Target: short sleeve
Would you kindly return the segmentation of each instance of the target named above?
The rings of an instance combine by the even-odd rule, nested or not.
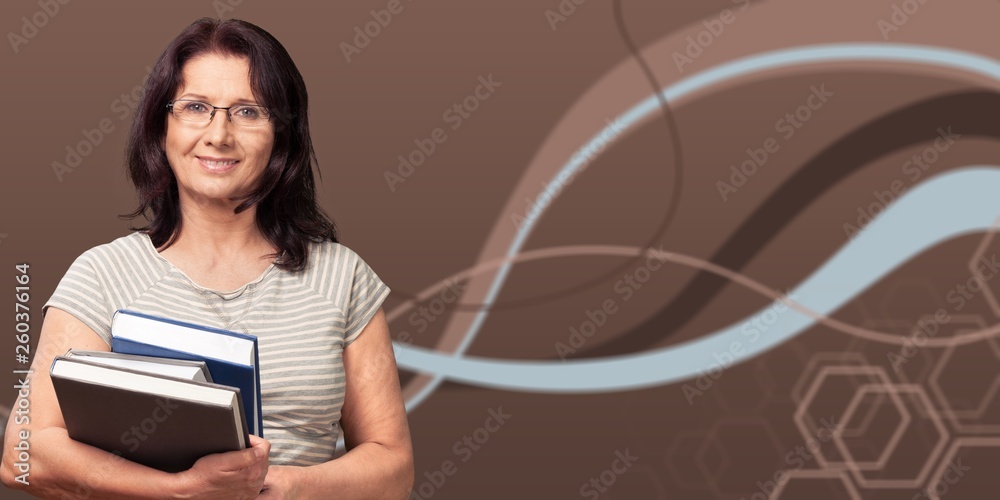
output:
[[[387,285],[381,280],[370,266],[354,253],[353,271],[350,280],[349,300],[346,312],[346,327],[344,335],[344,347],[350,345],[361,333],[378,310],[390,291]]]
[[[52,296],[42,307],[43,317],[49,307],[55,307],[71,314],[93,330],[110,346],[111,342],[111,319],[114,312],[107,298],[102,281],[97,271],[93,257],[89,251],[77,258],[62,278]]]

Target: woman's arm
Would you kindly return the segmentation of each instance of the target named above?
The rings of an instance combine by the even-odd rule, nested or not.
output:
[[[379,309],[356,340],[345,349],[343,355],[346,383],[346,391],[341,420],[348,451],[343,457],[322,464],[305,467],[272,466],[266,479],[260,499],[279,498],[312,499],[353,499],[357,498],[404,499],[410,495],[414,472],[412,445],[387,323],[383,311]]]
[[[30,421],[18,424],[13,413],[7,423],[0,475],[4,485],[44,498],[136,499],[193,498],[218,488],[230,488],[226,493],[232,498],[235,485],[252,488],[255,479],[262,479],[267,467],[267,443],[261,440],[254,443],[263,453],[263,459],[255,458],[252,449],[206,456],[191,470],[177,474],[167,473],[138,464],[97,448],[72,440],[67,433],[49,375],[49,368],[54,357],[65,353],[69,348],[108,351],[108,346],[96,333],[72,315],[56,308],[49,308],[44,320],[32,367],[28,404]],[[24,478],[28,485],[16,480],[23,472],[16,469],[17,452],[13,449],[21,431],[29,432],[29,475]]]

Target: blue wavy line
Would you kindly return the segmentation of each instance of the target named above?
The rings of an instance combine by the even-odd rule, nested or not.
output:
[[[962,51],[937,47],[905,44],[878,44],[849,43],[798,47],[754,55],[720,65],[674,83],[661,92],[669,102],[710,86],[743,76],[789,66],[839,61],[877,61],[908,62],[961,70],[987,76],[1000,81],[1000,62],[986,57]],[[439,386],[446,376],[471,383],[480,378],[453,368],[462,365],[462,357],[480,330],[488,314],[488,307],[479,312],[456,351],[450,354],[434,353],[419,347],[397,345],[400,367],[436,374],[431,382],[406,403],[408,411],[417,407]],[[561,184],[584,165],[584,150],[597,150],[602,141],[601,136],[611,132],[609,126],[601,130],[576,152],[549,184],[550,189]],[[551,198],[540,203],[527,215],[507,253],[507,257],[515,257],[520,251],[541,215],[551,203]],[[630,128],[658,110],[657,96],[651,95],[612,121]],[[500,267],[484,302],[488,306],[494,302],[511,268],[511,264],[507,263]],[[599,373],[587,378],[594,381],[593,387],[608,390],[606,373]],[[695,359],[695,352],[704,357],[705,352],[687,350],[687,344],[672,347]],[[555,387],[548,381],[540,378],[533,381],[537,386],[536,390]],[[516,385],[510,389],[532,390],[531,385]],[[489,361],[480,368],[491,374]],[[606,369],[602,364],[591,369]],[[491,385],[482,380],[481,385]],[[560,362],[559,367],[568,366]]]
[[[756,314],[713,333],[685,343],[641,353],[593,360],[559,361],[523,361],[454,356],[419,347],[401,346],[400,367],[411,370],[430,372],[462,383],[507,390],[571,393],[630,390],[680,381],[699,376],[710,365],[730,357],[735,364],[755,357],[791,339],[814,324],[814,318],[801,314],[783,314],[753,341],[740,329],[746,322],[765,311],[761,309]],[[940,175],[912,189],[890,206],[835,255],[790,293],[799,303],[823,315],[829,315],[904,262],[937,244],[967,233],[989,230],[1000,211],[1000,168],[974,167]],[[733,342],[739,342],[738,354],[732,352]]]

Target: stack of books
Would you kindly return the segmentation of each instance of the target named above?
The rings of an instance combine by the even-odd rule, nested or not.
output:
[[[250,433],[263,437],[257,345],[255,336],[186,323],[120,309],[112,320],[112,352],[71,350],[53,361],[50,374],[69,436],[73,439],[117,454],[135,462],[169,472],[178,472],[189,468],[201,457],[209,454],[248,448]]]

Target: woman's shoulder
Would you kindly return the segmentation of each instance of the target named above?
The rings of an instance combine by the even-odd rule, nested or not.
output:
[[[323,242],[313,242],[310,251],[303,278],[307,283],[311,283],[322,289],[321,293],[327,294],[336,292],[328,287],[331,286],[348,286],[359,281],[365,282],[373,278],[377,281],[377,275],[365,260],[354,250],[343,243],[328,241]]]
[[[341,243],[329,241],[313,243],[302,282],[342,311],[347,317],[352,319],[344,339],[351,340],[360,331],[360,327],[372,316],[389,293],[389,288],[372,268],[355,250]]]
[[[91,247],[77,257],[75,264],[89,265],[105,269],[126,269],[138,267],[149,269],[161,270],[163,266],[157,257],[148,236],[143,233],[137,231],[108,242]]]
[[[83,252],[80,256],[87,255],[93,256],[96,255],[105,255],[109,253],[117,253],[125,251],[135,252],[140,251],[145,252],[145,245],[151,245],[146,234],[137,231],[114,239],[110,241],[93,246]]]
[[[342,243],[328,240],[318,242],[312,242],[310,246],[309,259],[308,257],[307,268],[316,268],[325,267],[331,263],[346,264],[353,264],[358,261],[362,260],[359,254],[349,247]]]

